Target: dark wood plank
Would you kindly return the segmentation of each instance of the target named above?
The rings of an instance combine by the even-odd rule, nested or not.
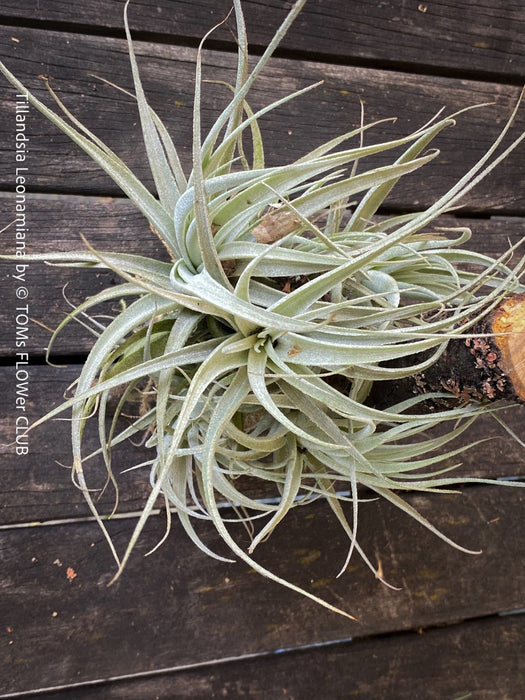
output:
[[[59,403],[64,392],[77,377],[80,367],[74,365],[65,369],[37,366],[30,366],[26,409],[23,413],[16,408],[16,374],[14,368],[0,367],[0,394],[3,398],[0,417],[0,525],[23,523],[90,516],[90,512],[82,495],[72,484],[70,470],[59,465],[71,465],[69,412],[63,414],[64,420],[51,421],[24,436],[24,423],[20,427],[20,445],[22,454],[16,454],[16,421],[21,414],[31,424]],[[489,415],[481,418],[454,444],[458,446],[473,443],[480,439],[491,438],[480,446],[471,448],[462,455],[448,460],[445,464],[451,466],[460,464],[453,474],[489,478],[525,477],[525,462],[522,448]],[[152,458],[152,450],[126,442],[114,451],[113,468],[119,484],[119,513],[134,512],[141,508],[150,492],[148,467],[122,474],[123,470]],[[101,458],[86,463],[86,477],[91,488],[100,491],[106,482],[106,472]],[[523,439],[524,406],[506,410],[503,415],[508,425]],[[90,421],[85,436],[85,455],[99,447],[96,422]],[[114,489],[109,488],[96,499],[101,513],[110,514],[114,504]],[[249,480],[240,487],[252,496],[259,497],[276,494]]]
[[[462,496],[444,496],[442,500],[420,497],[410,501],[461,544],[483,549],[483,555],[471,556],[452,549],[382,501],[361,505],[360,542],[375,562],[380,559],[385,576],[403,589],[397,592],[384,587],[356,559],[344,577],[334,578],[349,545],[321,502],[299,510],[261,548],[257,558],[281,574],[350,610],[360,621],[354,623],[335,615],[251,572],[244,564],[227,565],[204,557],[182,534],[177,526],[168,541],[146,561],[141,556],[163,535],[164,523],[158,518],[150,521],[125,574],[110,588],[106,587],[114,565],[96,525],[87,523],[2,531],[0,612],[3,642],[0,649],[4,693],[57,687],[74,682],[86,682],[163,669],[181,669],[190,665],[292,647],[436,625],[525,607],[523,565],[523,491],[487,487],[467,490]],[[130,534],[134,520],[108,523],[120,552]],[[205,540],[214,550],[223,551],[215,535],[208,531]]]
[[[26,240],[28,253],[83,249],[81,234],[96,248],[141,254],[165,260],[167,256],[164,248],[150,230],[141,214],[127,200],[97,197],[34,195],[27,200],[28,233]],[[17,310],[29,304],[29,316],[34,320],[29,327],[26,349],[32,358],[41,357],[47,347],[51,334],[49,329],[54,329],[71,309],[64,296],[72,302],[80,302],[99,291],[118,282],[119,278],[111,272],[59,268],[37,263],[30,264],[23,273],[25,286],[28,290],[28,300],[18,301],[15,294],[18,283],[11,275],[16,274],[13,263],[0,263],[0,294],[4,302],[0,307],[0,328],[4,331],[0,337],[0,357],[13,357],[15,353],[16,321]],[[525,220],[514,218],[495,220],[443,217],[437,225],[447,227],[466,226],[471,228],[473,235],[467,246],[473,250],[496,257],[501,256],[511,243],[517,243],[525,233]],[[93,336],[75,322],[66,327],[54,346],[57,355],[87,352],[93,343]],[[11,220],[13,200],[9,195],[0,195],[0,220]],[[8,230],[3,234],[2,252],[15,250],[14,231]]]
[[[27,253],[84,249],[81,234],[99,250],[115,250],[147,255],[163,260],[167,258],[166,251],[149,228],[142,214],[125,199],[36,195],[27,199]],[[14,356],[15,346],[17,309],[23,309],[28,304],[31,320],[24,349],[33,357],[42,356],[49,343],[51,332],[71,310],[70,303],[78,303],[100,291],[122,281],[112,272],[101,270],[94,271],[53,267],[37,263],[31,264],[21,273],[23,280],[11,276],[16,274],[16,263],[1,263],[0,293],[6,301],[0,310],[0,328],[4,329],[0,344],[0,356]],[[55,347],[58,354],[85,353],[93,346],[94,336],[78,323],[74,322],[64,329]],[[11,219],[13,199],[4,194],[0,199],[1,220]],[[15,232],[7,230],[2,245],[3,251],[15,249]],[[16,290],[20,283],[28,290],[28,298],[20,302],[16,296]]]
[[[519,0],[494,0],[481,6],[468,0],[459,0],[452,5],[443,1],[405,3],[401,0],[373,3],[362,0],[353,0],[351,6],[344,0],[309,0],[281,47],[285,50],[325,56],[347,61],[376,62],[386,65],[417,66],[417,70],[454,71],[498,75],[521,81],[525,66],[525,8]],[[190,4],[179,0],[161,0],[154,3],[132,3],[129,11],[131,27],[136,31],[153,33],[162,40],[200,40],[209,29],[226,16],[232,6],[230,0],[216,0],[211,4],[205,0],[196,0]],[[3,0],[0,16],[23,25],[24,20],[80,26],[87,29],[121,31],[123,27],[123,0],[95,0],[89,4],[72,6],[62,0],[27,0],[21,4],[18,0]],[[243,0],[250,42],[258,46],[266,46],[291,3],[270,3],[257,0]],[[215,40],[231,43],[231,36],[227,26],[213,34]]]
[[[215,697],[284,698],[306,700],[314,695],[330,698],[345,698],[355,696],[363,699],[392,698],[399,700],[442,700],[446,698],[475,698],[479,700],[513,700],[525,694],[525,621],[522,615],[472,621],[466,624],[338,644],[328,647],[283,652],[203,668],[97,685],[47,694],[47,700],[152,700],[169,700],[175,697],[202,700]]]
[[[16,367],[0,367],[0,394],[3,398],[0,414],[0,481],[2,485],[0,497],[0,523],[18,523],[88,516],[90,512],[81,493],[72,483],[70,466],[72,461],[71,452],[69,413],[63,413],[63,420],[52,420],[34,431],[25,432],[26,420],[29,425],[59,403],[67,389],[77,378],[80,367],[55,368],[43,366],[30,366],[25,405],[21,411],[16,407],[17,385]],[[150,492],[148,469],[128,472],[125,476],[120,474],[123,470],[151,458],[153,453],[145,447],[128,443],[124,449],[115,454],[114,471],[119,477],[119,498],[121,511],[133,512],[141,508]],[[115,503],[115,491],[110,485],[102,492],[106,482],[106,471],[101,458],[86,463],[89,482],[101,513],[110,513]],[[86,432],[86,455],[99,447],[96,425],[92,421]],[[120,427],[126,427],[123,420]],[[17,424],[19,440],[17,445]]]
[[[463,115],[455,129],[449,129],[438,140],[443,154],[426,168],[426,176],[419,173],[394,190],[388,204],[394,208],[416,208],[431,202],[462,175],[486,151],[518,97],[518,89],[495,83],[467,81],[275,58],[251,94],[251,103],[254,109],[292,90],[323,79],[325,84],[262,120],[269,164],[282,163],[300,156],[316,145],[359,124],[361,98],[365,103],[367,121],[397,116],[397,123],[385,122],[367,136],[367,143],[406,134],[427,122],[444,104],[450,113],[472,104],[497,101],[497,106],[481,108]],[[29,29],[17,30],[18,44],[12,40],[12,27],[6,27],[0,34],[0,55],[10,68],[42,97],[45,91],[37,76],[43,73],[54,76],[54,85],[75,114],[123,157],[140,177],[149,180],[135,108],[131,100],[97,81],[89,74],[96,73],[130,89],[130,72],[125,46],[121,40]],[[183,162],[188,166],[195,49],[138,42],[136,46],[146,89],[152,104],[166,121],[181,149]],[[28,121],[32,158],[28,189],[74,193],[117,194],[117,189],[95,165],[51,125],[34,113]],[[515,153],[464,201],[469,209],[499,210],[514,214],[525,211],[523,152]],[[13,189],[14,92],[6,89],[0,101],[0,188]],[[205,76],[233,82],[234,56],[219,52],[205,53]],[[205,129],[227,97],[224,87],[207,84],[203,115]],[[522,108],[514,128],[516,135],[523,129],[525,113]],[[386,163],[384,156],[370,160],[372,166]]]

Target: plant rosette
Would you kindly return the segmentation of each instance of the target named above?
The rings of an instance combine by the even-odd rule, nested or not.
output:
[[[234,0],[238,48],[237,75],[230,102],[202,140],[201,135],[201,45],[197,54],[193,122],[193,170],[187,176],[166,127],[146,102],[125,11],[124,20],[136,97],[146,150],[157,193],[155,197],[114,152],[83,126],[52,93],[65,116],[60,116],[31,94],[2,63],[1,72],[34,107],[79,145],[118,185],[143,214],[169,254],[168,262],[114,250],[97,251],[87,243],[83,251],[27,255],[24,259],[117,272],[123,283],[98,293],[75,308],[53,334],[50,346],[63,327],[101,303],[125,300],[119,313],[100,331],[78,377],[74,396],[36,422],[35,426],[70,409],[74,481],[82,491],[117,560],[119,576],[159,497],[164,498],[169,528],[173,513],[200,550],[219,559],[194,532],[195,519],[210,519],[234,555],[264,575],[339,613],[352,616],[259,565],[252,553],[294,507],[323,497],[348,536],[349,546],[342,573],[356,551],[378,578],[379,574],[357,540],[359,502],[369,494],[382,496],[461,550],[402,498],[400,491],[444,492],[455,484],[489,479],[455,477],[443,463],[468,448],[449,446],[480,415],[495,408],[471,401],[433,411],[423,410],[429,398],[451,397],[446,392],[415,396],[380,410],[366,403],[373,384],[408,377],[435,364],[451,340],[464,337],[509,294],[522,292],[523,259],[509,267],[512,249],[497,260],[462,248],[471,231],[428,229],[435,219],[451,209],[523,140],[525,134],[502,147],[518,106],[490,149],[452,188],[424,210],[379,220],[376,214],[399,179],[431,162],[439,152],[428,145],[458,116],[438,117],[406,137],[367,146],[363,136],[374,124],[364,125],[329,141],[294,162],[267,168],[258,119],[306,90],[284,97],[253,113],[246,95],[307,0],[297,2],[252,70],[248,66],[247,40],[240,0]],[[88,458],[103,458],[112,482],[111,449],[149,429],[151,491],[123,557],[117,554],[95,504],[86,475]],[[254,527],[248,551],[231,534],[223,503],[232,505],[237,519]],[[129,397],[136,391],[148,394],[141,415],[122,428],[119,418]],[[81,439],[89,419],[99,421],[100,450],[85,456]],[[240,475],[260,480],[260,493],[274,498],[256,498],[242,491]],[[394,151],[391,164],[365,169],[369,156]],[[121,397],[111,416],[108,406],[111,393],[120,387]],[[251,140],[250,161],[242,143]]]

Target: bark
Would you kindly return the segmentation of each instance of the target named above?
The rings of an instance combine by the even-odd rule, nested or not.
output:
[[[375,383],[367,402],[382,409],[412,396],[445,391],[451,394],[450,401],[433,402],[429,408],[440,408],[452,402],[461,403],[473,400],[484,403],[500,400],[525,403],[525,293],[509,296],[493,311],[469,330],[469,337],[460,337],[450,341],[437,362],[425,371],[400,380]],[[424,359],[425,354],[404,358],[407,366]]]

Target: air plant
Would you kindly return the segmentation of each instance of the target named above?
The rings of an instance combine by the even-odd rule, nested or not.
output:
[[[346,613],[259,565],[252,553],[294,507],[324,497],[349,538],[345,570],[353,550],[378,574],[357,540],[359,502],[367,492],[386,498],[446,541],[451,542],[399,495],[402,491],[441,492],[456,483],[476,480],[450,476],[442,463],[465,449],[448,445],[489,408],[475,403],[449,405],[431,412],[423,408],[429,396],[414,396],[381,410],[366,402],[373,384],[413,375],[436,362],[452,339],[463,337],[510,292],[522,292],[523,260],[511,268],[508,253],[497,260],[462,248],[471,233],[466,229],[428,231],[433,220],[452,208],[523,140],[524,134],[496,155],[516,112],[484,156],[447,192],[425,210],[381,220],[375,216],[398,179],[428,164],[439,152],[427,147],[440,132],[454,125],[456,115],[436,118],[410,135],[374,145],[364,145],[364,133],[374,125],[363,125],[330,141],[293,162],[267,168],[258,123],[261,117],[306,90],[284,97],[254,113],[247,102],[248,92],[306,0],[297,1],[252,71],[248,66],[247,41],[240,0],[234,0],[238,47],[238,69],[232,97],[203,140],[201,136],[201,46],[197,54],[193,122],[193,170],[186,176],[168,131],[145,98],[125,12],[124,18],[136,98],[148,158],[157,193],[155,197],[134,175],[122,160],[74,117],[54,95],[65,116],[58,115],[30,93],[2,63],[0,68],[9,81],[109,174],[144,215],[166,249],[168,261],[112,250],[97,251],[86,241],[84,250],[25,256],[29,259],[119,273],[122,282],[82,302],[57,328],[50,343],[66,324],[104,302],[123,301],[117,314],[98,335],[79,375],[74,395],[35,424],[71,409],[72,475],[107,538],[120,572],[160,496],[165,500],[168,524],[175,513],[188,536],[207,554],[220,559],[193,530],[195,519],[209,519],[234,554],[264,575],[335,611]],[[112,481],[111,449],[148,429],[152,489],[122,559],[115,551],[88,484],[86,461],[101,455]],[[238,520],[253,524],[253,537],[248,552],[232,537],[222,502],[232,504]],[[123,428],[118,420],[128,398],[136,391],[148,392],[143,413]],[[97,415],[101,449],[85,456],[82,443],[86,422]],[[260,500],[243,492],[241,475],[260,480],[262,493],[277,496]],[[365,170],[367,157],[396,152],[390,164]],[[122,395],[110,417],[110,396],[119,387]],[[251,139],[250,161],[242,140]]]

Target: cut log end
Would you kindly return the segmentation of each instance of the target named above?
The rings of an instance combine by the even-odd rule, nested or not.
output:
[[[375,382],[368,398],[367,402],[377,408],[386,408],[415,395],[449,392],[450,399],[431,399],[425,409],[432,411],[447,408],[451,402],[467,403],[473,401],[488,403],[501,400],[525,404],[525,292],[507,297],[495,309],[469,329],[465,334],[451,340],[437,361],[423,372],[393,381]],[[397,361],[393,366],[407,367],[427,359],[429,353],[423,353]]]
[[[492,328],[495,335],[494,341],[501,354],[501,367],[510,380],[516,394],[521,401],[525,401],[525,292],[508,298],[498,307],[494,313],[492,324]]]

